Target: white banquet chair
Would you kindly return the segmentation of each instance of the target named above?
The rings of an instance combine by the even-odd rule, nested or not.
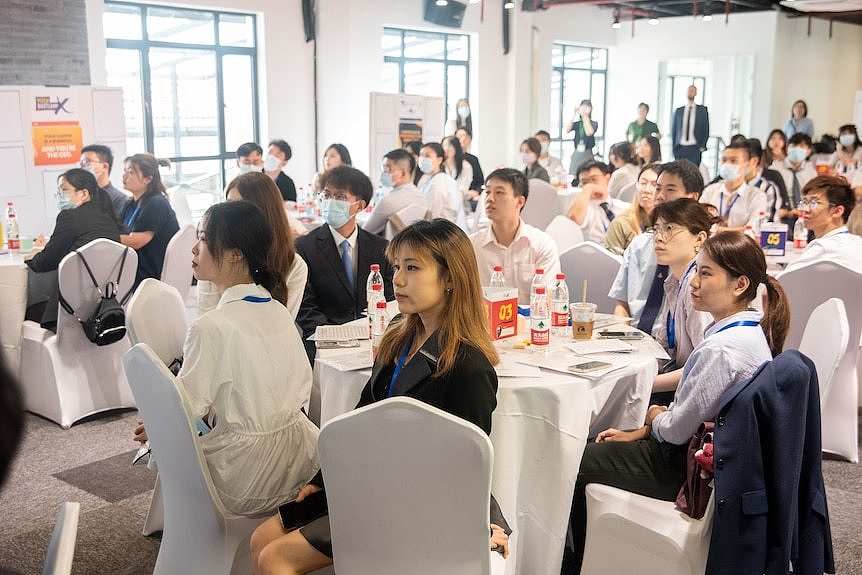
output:
[[[811,359],[815,364],[819,384],[821,411],[821,447],[823,451],[841,456],[851,461],[858,461],[858,446],[853,440],[852,428],[857,428],[858,411],[856,406],[857,400],[856,389],[846,387],[850,379],[845,378],[839,386],[833,386],[842,359],[846,351],[849,335],[849,328],[843,303],[837,298],[832,298],[815,308],[808,321],[798,350]]]
[[[191,575],[245,575],[252,571],[249,544],[250,533],[267,518],[247,518],[233,515],[225,509],[214,487],[183,392],[172,375],[153,351],[145,344],[136,344],[123,358],[124,367],[143,419],[147,422],[147,431],[154,452],[158,458],[159,475],[164,501],[164,527],[161,544],[155,566],[154,575],[171,575],[181,573]]]
[[[623,259],[601,246],[591,241],[587,241],[574,246],[560,254],[561,271],[566,275],[572,301],[577,301],[581,299],[583,281],[587,279],[587,301],[597,305],[597,311],[601,313],[612,313],[617,303],[615,299],[609,297],[608,293]]]
[[[621,201],[631,204],[634,200],[636,193],[636,182],[631,182],[622,188],[617,198]]]
[[[420,220],[427,220],[431,219],[431,212],[424,206],[417,204],[410,204],[390,215],[386,224],[385,236],[387,240],[391,240],[395,235],[406,227]]]
[[[64,502],[59,510],[43,566],[42,575],[67,575],[71,574],[77,536],[80,508],[80,502]]]
[[[37,322],[25,321],[22,326],[21,355],[21,380],[25,398],[25,409],[54,421],[66,428],[84,417],[107,410],[136,407],[121,366],[122,356],[130,347],[128,337],[109,345],[99,346],[88,340],[79,322],[59,305],[57,333],[44,329]],[[80,318],[87,318],[97,306],[101,297],[76,253],[70,253],[60,262],[58,274],[61,293]],[[83,254],[100,286],[117,279],[125,246],[104,238],[89,242],[78,250]],[[136,251],[129,249],[123,266],[116,301],[121,301],[132,288],[137,269],[138,259]]]
[[[791,309],[791,325],[784,349],[799,349],[806,324],[815,308],[830,298],[839,298],[844,305],[849,329],[849,336],[843,357],[832,382],[829,396],[822,408],[823,413],[845,413],[847,419],[835,420],[822,427],[821,437],[824,450],[832,452],[843,451],[853,454],[847,458],[858,463],[858,412],[856,408],[860,399],[857,366],[859,359],[860,336],[862,332],[862,300],[859,296],[862,285],[862,274],[831,261],[819,261],[783,273],[777,276],[787,294]]]
[[[484,575],[501,572],[505,564],[498,552],[489,551],[489,505],[493,448],[488,437],[471,423],[411,398],[397,397],[372,404],[332,419],[320,432],[318,449],[326,484],[326,489],[336,572],[357,575],[438,575]]]
[[[522,210],[521,215],[522,219],[527,223],[541,230],[546,229],[556,215],[560,215],[559,207],[558,192],[556,188],[550,184],[542,180],[533,178],[528,181],[529,189],[529,195],[527,201]]]
[[[565,215],[556,215],[544,231],[556,242],[559,254],[578,244],[584,241],[581,227]]]
[[[195,190],[186,184],[181,184],[168,190],[168,195],[169,201],[175,213],[178,222],[181,227],[185,225],[194,225],[190,204],[187,197],[187,192],[195,192]]]
[[[161,275],[161,281],[176,288],[183,301],[187,296],[192,283],[193,271],[191,263],[192,257],[191,251],[197,240],[197,235],[194,225],[184,223],[167,244]]]
[[[702,575],[706,568],[711,534],[714,503],[711,496],[704,518],[694,519],[677,510],[674,502],[662,501],[601,484],[589,484],[586,488],[587,516],[587,533],[582,575],[599,575],[633,573],[650,573],[666,575]]]
[[[139,286],[127,305],[127,328],[131,344],[146,343],[165,365],[169,368],[182,358],[184,341],[188,330],[184,302],[175,288],[153,278],[146,278]],[[157,475],[149,510],[142,531],[144,535],[150,535],[164,528],[163,501],[161,483]]]

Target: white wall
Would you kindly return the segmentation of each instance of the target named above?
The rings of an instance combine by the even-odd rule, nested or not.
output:
[[[781,128],[789,117],[792,104],[797,99],[806,100],[816,136],[828,132],[836,136],[840,125],[853,122],[855,91],[862,89],[862,27],[839,23],[833,24],[833,37],[829,39],[829,22],[812,19],[810,36],[808,36],[808,19],[780,16],[777,23],[777,37],[773,73],[773,92],[771,102],[770,126]]]

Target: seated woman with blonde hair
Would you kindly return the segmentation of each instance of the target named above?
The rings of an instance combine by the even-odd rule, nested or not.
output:
[[[415,222],[393,238],[386,253],[394,268],[393,286],[401,315],[400,321],[391,323],[381,342],[370,379],[362,392],[357,408],[394,396],[409,396],[456,415],[490,433],[492,413],[496,406],[497,377],[493,365],[499,361],[486,328],[477,262],[472,245],[463,231],[447,219]],[[285,530],[277,514],[259,527],[252,536],[251,545],[255,573],[309,573],[333,563],[328,515],[292,531]],[[490,547],[508,555],[508,526],[492,496],[490,520]],[[324,488],[323,476],[319,473],[297,496],[297,502]]]

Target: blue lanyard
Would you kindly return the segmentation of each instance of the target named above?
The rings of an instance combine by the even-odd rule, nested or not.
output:
[[[724,212],[723,208],[724,196],[724,191],[720,195],[720,200],[719,213],[723,219],[727,219],[733,207],[740,197],[738,193],[736,195],[733,200],[728,207],[727,212]]]
[[[407,356],[412,345],[413,335],[411,335],[405,345],[399,358],[391,378],[389,388],[388,386],[387,398],[392,397],[396,380],[406,361]]]
[[[131,226],[134,222],[138,214],[140,209],[140,205],[137,205],[128,216],[124,221],[124,225],[130,233],[131,231]]]
[[[737,321],[729,324],[720,329],[714,333],[719,333],[728,329],[739,326],[759,326],[760,324],[759,322],[751,320],[746,320],[742,321]]]
[[[265,303],[270,301],[273,299],[270,297],[261,297],[248,295],[242,298],[242,301],[245,301],[255,303]]]
[[[672,350],[676,347],[675,324],[675,308],[672,315],[670,310],[668,310],[666,320],[668,345]],[[696,267],[696,261],[692,261],[682,277],[678,288],[677,301],[678,301],[682,288],[685,283],[685,281],[690,273]]]

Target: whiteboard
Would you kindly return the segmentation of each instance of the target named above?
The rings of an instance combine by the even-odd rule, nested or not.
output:
[[[125,140],[123,93],[120,88],[93,88],[92,94],[94,133],[94,141],[100,143],[110,140]]]
[[[0,142],[20,142],[23,138],[22,122],[20,106],[20,98],[18,90],[2,90],[0,93]]]
[[[26,160],[25,151],[23,146],[15,146],[11,147],[0,148],[0,171],[3,175],[4,181],[4,189],[3,193],[4,197],[19,197],[28,195],[27,178],[27,173],[24,168]]]

